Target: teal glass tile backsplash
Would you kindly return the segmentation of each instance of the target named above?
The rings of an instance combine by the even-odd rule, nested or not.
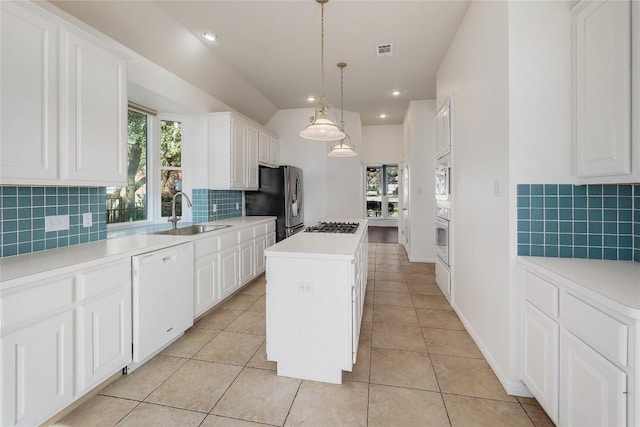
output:
[[[3,186],[0,189],[0,229],[1,257],[6,257],[106,239],[106,189],[102,187],[26,187]],[[45,216],[69,215],[69,230],[45,231]],[[93,226],[84,228],[83,224],[83,213],[91,213]]]
[[[194,189],[192,193],[193,210],[192,215],[194,223],[199,223],[224,219],[242,216],[242,191],[224,190]],[[216,212],[212,212],[212,205],[216,204]]]
[[[518,255],[531,256],[624,260],[633,260],[640,263],[640,186],[624,185],[592,185],[576,186],[568,184],[518,184],[517,189],[517,231]]]

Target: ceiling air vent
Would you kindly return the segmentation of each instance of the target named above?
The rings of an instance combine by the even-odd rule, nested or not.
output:
[[[376,50],[378,58],[379,57],[388,56],[392,56],[393,52],[393,47],[391,43],[385,43],[387,44],[383,44],[377,45]]]

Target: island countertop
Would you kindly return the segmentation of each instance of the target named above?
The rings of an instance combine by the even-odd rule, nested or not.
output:
[[[337,259],[341,258],[350,259],[354,258],[358,246],[363,236],[367,229],[367,219],[330,219],[325,222],[343,222],[358,223],[359,225],[355,233],[351,234],[306,232],[304,231],[296,234],[268,248],[265,252],[265,256],[280,257],[321,258],[330,258]]]

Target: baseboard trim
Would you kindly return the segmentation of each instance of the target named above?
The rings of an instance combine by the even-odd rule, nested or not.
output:
[[[416,257],[412,257],[410,254],[408,257],[411,262],[431,263],[435,263],[435,258],[428,258]]]
[[[511,380],[502,370],[487,347],[484,344],[480,337],[473,328],[460,309],[455,303],[452,303],[452,307],[462,322],[465,328],[478,347],[487,362],[496,375],[499,381],[505,390],[507,394],[522,397],[533,397],[533,395],[521,380]]]

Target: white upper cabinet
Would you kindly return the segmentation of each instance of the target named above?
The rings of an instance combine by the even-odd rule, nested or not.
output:
[[[11,2],[0,2],[0,19],[1,108],[0,145],[0,175],[1,183],[9,183],[8,178],[15,178],[10,182],[23,183],[31,179],[49,181],[57,179],[58,83],[57,61],[58,31],[56,25],[41,16],[17,6]]]
[[[279,143],[278,139],[266,133],[267,132],[259,131],[259,155],[258,157],[260,165],[275,167],[279,167]]]
[[[1,96],[0,185],[121,185],[126,183],[126,108],[126,62],[92,37],[30,2],[1,2]]]
[[[125,61],[72,32],[64,32],[63,37],[65,66],[65,78],[64,103],[67,107],[64,112],[64,122],[62,131],[63,147],[61,154],[61,177],[66,180],[108,184],[116,182],[126,183],[127,175],[127,127],[126,68]]]
[[[575,110],[574,126],[576,165],[576,176],[586,182],[634,182],[640,177],[640,164],[632,159],[633,152],[638,150],[638,141],[632,148],[631,101],[632,78],[631,73],[632,51],[632,35],[631,2],[627,0],[599,0],[579,2],[574,11]],[[634,56],[637,57],[638,46],[634,45]]]
[[[451,103],[449,97],[438,109],[434,121],[435,133],[436,159],[439,159],[445,156],[451,152]]]
[[[214,113],[209,116],[209,184],[211,189],[244,190],[257,190],[259,185],[258,171],[259,163],[263,164],[262,157],[264,153],[262,146],[265,133],[259,126],[251,124],[249,120],[230,112]]]

